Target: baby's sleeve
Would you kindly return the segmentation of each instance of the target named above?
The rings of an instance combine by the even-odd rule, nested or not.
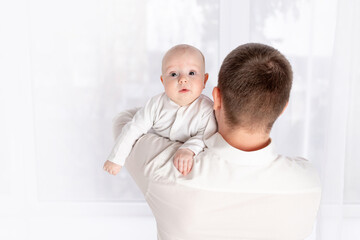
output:
[[[199,128],[196,135],[188,139],[179,149],[187,148],[194,152],[195,156],[196,155],[202,151],[205,147],[205,145],[204,140],[208,138],[217,132],[217,125],[213,110],[211,105],[210,107],[203,115],[201,119],[201,121],[199,125]]]
[[[147,102],[145,106],[137,111],[131,121],[130,121],[122,128],[121,132],[116,139],[116,142],[107,160],[123,166],[136,140],[149,131],[153,125],[155,118],[158,96],[155,96]]]

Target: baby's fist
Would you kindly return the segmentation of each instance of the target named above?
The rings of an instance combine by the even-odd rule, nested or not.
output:
[[[182,149],[178,149],[174,157],[173,162],[175,166],[182,174],[186,176],[191,170],[193,163],[193,157],[195,154],[190,150],[186,148]]]
[[[115,175],[121,170],[122,166],[114,163],[107,160],[104,164],[103,169],[109,173],[113,175]]]

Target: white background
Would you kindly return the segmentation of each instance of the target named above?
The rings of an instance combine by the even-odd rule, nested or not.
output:
[[[316,227],[310,239],[325,240],[354,240],[360,235],[360,161],[359,139],[360,103],[360,48],[360,3],[356,0],[238,0],[167,0],[71,0],[56,1],[34,0],[0,1],[0,217],[0,239],[156,239],[155,222],[138,189],[125,170],[114,178],[104,172],[101,167],[112,147],[112,119],[119,111],[144,104],[147,99],[163,90],[160,80],[161,57],[174,44],[187,43],[198,47],[205,54],[207,71],[210,77],[204,93],[209,96],[217,81],[217,73],[223,59],[234,47],[247,42],[259,42],[271,45],[280,50],[291,62],[295,74],[289,107],[274,126],[272,137],[280,153],[308,158],[318,169],[323,185],[323,197]]]

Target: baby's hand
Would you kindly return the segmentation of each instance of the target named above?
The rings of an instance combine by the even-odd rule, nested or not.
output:
[[[111,162],[107,160],[104,164],[103,169],[109,173],[113,175],[115,175],[121,170],[122,166],[115,163]]]
[[[193,164],[193,157],[195,154],[190,150],[185,148],[183,149],[178,149],[174,157],[173,162],[176,168],[185,176],[190,172]]]

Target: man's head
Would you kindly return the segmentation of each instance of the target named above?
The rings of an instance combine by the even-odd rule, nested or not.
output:
[[[185,106],[193,102],[197,98],[199,97],[206,84],[209,75],[205,71],[205,60],[203,54],[196,48],[192,46],[184,44],[177,45],[170,49],[164,56],[162,62],[162,71],[161,80],[165,88],[165,92],[170,99],[181,106]]]
[[[238,47],[228,54],[223,63],[219,72],[218,81],[218,87],[214,89],[213,93],[215,103],[214,108],[218,118],[219,111],[217,112],[219,101],[221,101],[222,109],[226,126],[233,129],[243,128],[250,132],[260,132],[269,133],[274,122],[282,112],[288,103],[292,82],[292,71],[291,66],[287,59],[277,50],[269,46],[255,43],[249,43]]]

